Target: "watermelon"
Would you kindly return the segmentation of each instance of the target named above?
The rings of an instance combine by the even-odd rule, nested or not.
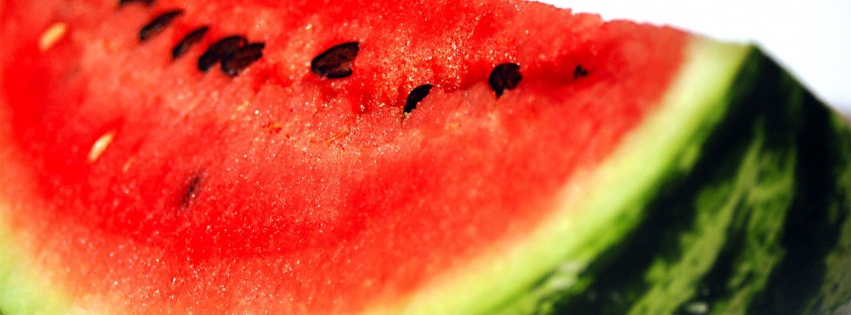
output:
[[[0,276],[0,314],[138,313],[337,314],[839,314],[851,311],[851,128],[759,49],[751,45],[719,42],[672,28],[601,19],[538,3],[508,0],[456,1],[320,1],[17,0],[0,2]]]

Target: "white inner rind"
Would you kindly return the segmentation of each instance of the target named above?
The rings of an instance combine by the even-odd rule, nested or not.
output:
[[[721,120],[729,102],[727,96],[752,46],[722,43],[695,36],[688,45],[683,67],[662,100],[658,111],[653,113],[625,138],[612,155],[594,170],[580,171],[565,185],[557,202],[557,209],[533,233],[515,241],[509,248],[498,248],[478,258],[465,267],[451,271],[432,281],[409,299],[396,305],[379,307],[367,312],[373,314],[395,313],[412,314],[478,314],[490,312],[520,295],[536,281],[553,270],[558,270],[561,275],[574,273],[577,277],[591,261],[606,249],[619,242],[638,222],[642,216],[642,205],[651,197],[658,182],[672,171],[691,169],[700,151],[700,146],[715,125]],[[566,287],[577,284],[567,281],[560,284]]]

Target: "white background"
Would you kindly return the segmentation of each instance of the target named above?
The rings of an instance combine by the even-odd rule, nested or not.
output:
[[[657,24],[665,24],[724,40],[755,42],[759,45],[802,81],[820,98],[846,115],[851,117],[851,0],[818,0],[800,1],[778,0],[679,0],[540,0],[560,7],[571,8],[576,12],[600,13],[604,19],[626,19]]]

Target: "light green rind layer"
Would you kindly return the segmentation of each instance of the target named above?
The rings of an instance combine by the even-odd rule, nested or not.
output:
[[[69,314],[71,309],[68,299],[60,295],[57,290],[48,284],[41,275],[36,274],[32,269],[22,268],[33,264],[20,264],[16,262],[24,262],[29,259],[13,250],[0,250],[0,261],[7,262],[0,265],[0,288],[15,288],[11,290],[0,290],[0,314],[4,315],[21,314]],[[12,239],[5,228],[0,228],[0,248],[13,249],[21,245],[13,243]]]

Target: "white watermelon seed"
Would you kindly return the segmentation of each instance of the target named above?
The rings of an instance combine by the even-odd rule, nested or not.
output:
[[[135,157],[131,156],[125,162],[122,167],[122,172],[125,173],[126,173],[135,161]]]
[[[58,41],[62,39],[67,32],[68,27],[66,23],[60,22],[56,22],[43,32],[40,38],[38,45],[39,49],[43,52],[46,51],[55,45]]]
[[[115,131],[109,131],[98,138],[93,144],[89,152],[88,157],[88,162],[92,163],[96,162],[103,153],[109,146],[113,140],[115,136]]]

